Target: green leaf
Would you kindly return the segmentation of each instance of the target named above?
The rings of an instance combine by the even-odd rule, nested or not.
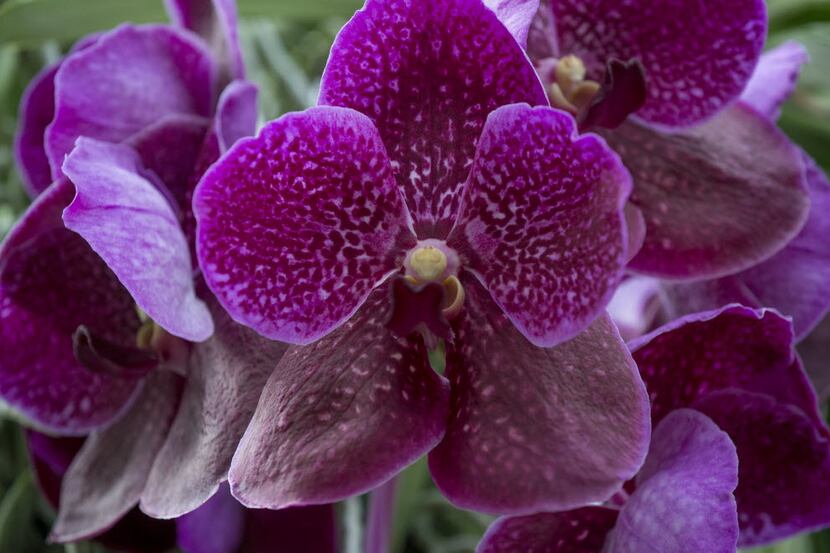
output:
[[[822,550],[814,549],[809,535],[803,535],[793,539],[770,546],[753,549],[741,550],[741,553],[825,553],[826,550]]]
[[[47,40],[71,41],[91,32],[109,29],[123,22],[142,23],[167,20],[162,0],[9,0],[0,6],[0,42],[36,45]],[[312,20],[335,16],[348,17],[361,5],[360,0],[239,0],[239,12],[242,17],[279,19]]]
[[[5,495],[0,503],[0,551],[9,552],[22,552],[27,550],[37,538],[33,534],[32,524],[36,502],[36,495],[37,491],[30,472],[26,469],[17,478],[15,482]]]
[[[412,522],[422,503],[425,487],[431,482],[427,464],[426,455],[397,476],[397,488],[391,548],[391,553],[403,553],[407,533],[412,529]]]
[[[774,33],[782,30],[795,28],[815,21],[830,21],[830,0],[768,0],[768,6],[770,21],[770,31]]]

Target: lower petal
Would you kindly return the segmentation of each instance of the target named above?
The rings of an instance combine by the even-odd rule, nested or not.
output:
[[[215,495],[197,509],[181,516],[176,521],[178,547],[185,553],[238,553],[245,535],[245,508],[234,499],[227,486],[222,486]]]
[[[456,341],[447,353],[447,374],[452,386],[451,415],[446,436],[430,455],[429,464],[435,483],[456,506],[490,513],[521,514],[543,510],[564,510],[607,499],[635,474],[645,455],[649,434],[648,401],[642,381],[624,343],[608,317],[603,315],[578,337],[548,350],[528,343],[473,278],[466,278],[464,284],[467,294],[464,313],[456,324]]]
[[[269,379],[252,420],[233,459],[230,476],[233,493],[245,506],[275,509],[291,506],[334,502],[374,488],[430,450],[442,437],[445,429],[449,391],[446,382],[430,368],[421,340],[398,338],[385,328],[390,306],[389,289],[385,286],[375,291],[355,315],[335,332],[311,345],[289,349]]]

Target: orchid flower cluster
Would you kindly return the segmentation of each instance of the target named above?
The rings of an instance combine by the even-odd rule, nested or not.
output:
[[[763,52],[767,21],[763,0],[369,0],[339,32],[322,76],[318,105],[257,127],[257,88],[246,77],[233,0],[168,0],[171,23],[123,26],[81,39],[59,63],[36,76],[23,99],[15,153],[33,203],[0,246],[0,399],[26,423],[32,463],[45,496],[58,512],[50,538],[60,543],[93,538],[118,551],[164,551],[176,545],[187,553],[335,552],[339,546],[334,504],[377,489],[425,455],[435,487],[455,506],[497,517],[478,545],[478,553],[728,553],[830,525],[830,431],[818,406],[830,393],[830,368],[822,367],[830,296],[830,183],[815,163],[777,128],[776,120],[808,56],[796,42]],[[367,537],[367,552],[387,551],[381,530]]]

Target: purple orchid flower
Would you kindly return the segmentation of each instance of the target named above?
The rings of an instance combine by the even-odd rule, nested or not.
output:
[[[830,476],[830,432],[818,413],[815,397],[793,349],[793,331],[790,322],[774,312],[732,305],[718,311],[689,315],[629,344],[652,399],[652,418],[657,426],[649,455],[639,476],[625,487],[631,496],[620,495],[605,505],[561,513],[502,519],[491,528],[478,550],[483,553],[518,550],[551,553],[577,551],[587,553],[658,550],[678,553],[690,551],[734,552],[736,546],[751,547],[830,525],[830,500],[825,492]],[[735,488],[735,449],[739,461]],[[724,431],[735,445],[724,438]]]
[[[803,338],[813,329],[830,309],[830,246],[826,238],[830,231],[830,183],[825,175],[805,152],[800,151],[806,167],[806,177],[811,206],[807,222],[798,235],[782,250],[764,262],[741,272],[718,279],[679,284],[669,284],[665,287],[668,311],[674,315],[709,309],[732,302],[758,307],[764,306],[773,307],[793,318],[797,339]],[[781,106],[794,90],[800,68],[808,59],[806,50],[798,43],[788,42],[764,54],[754,75],[741,99],[773,122],[780,115]]]
[[[607,498],[634,474],[644,458],[649,432],[646,398],[635,367],[611,322],[601,313],[622,273],[627,239],[621,211],[630,183],[618,159],[597,136],[577,136],[571,116],[549,108],[534,69],[504,26],[479,0],[440,0],[428,3],[397,0],[369,0],[338,35],[322,80],[321,106],[267,124],[257,138],[240,141],[201,180],[193,200],[198,222],[197,250],[207,283],[233,318],[267,337],[295,344],[273,372],[232,464],[230,479],[234,495],[248,506],[275,508],[335,501],[376,487],[428,451],[436,485],[457,505],[492,512],[524,512],[545,508],[567,508]],[[447,381],[430,368],[427,353],[444,341]]]
[[[528,51],[543,78],[553,105],[576,114],[583,129],[597,126],[633,176],[633,188],[628,208],[632,235],[642,233],[643,244],[629,264],[632,270],[653,276],[679,280],[714,278],[744,270],[772,256],[794,238],[805,223],[809,206],[802,159],[797,149],[767,118],[739,96],[750,80],[762,49],[766,27],[764,0],[685,0],[657,3],[646,0],[622,4],[612,0],[543,0],[535,19],[528,19],[529,8],[540,5],[537,0],[487,0],[520,41],[527,37]]]
[[[285,553],[336,553],[337,531],[333,505],[326,505],[288,509],[280,511],[254,510],[246,509],[233,499],[226,484],[214,496],[198,509],[174,520],[156,520],[145,515],[137,508],[133,508],[110,528],[93,539],[111,550],[126,553],[163,553],[177,546],[185,553],[264,553],[278,550]],[[32,464],[41,490],[51,506],[56,507],[60,501],[61,483],[74,456],[78,454],[83,442],[83,438],[53,438],[30,430],[26,436]]]
[[[235,9],[231,2],[173,2],[173,18],[198,28],[225,28],[223,48],[213,53],[202,39],[185,29],[167,25],[127,26],[83,41],[64,61],[32,84],[24,105],[18,153],[32,192],[41,192],[44,174],[57,179],[43,190],[0,248],[0,341],[7,353],[0,363],[0,396],[33,427],[59,435],[92,435],[68,472],[54,539],[69,540],[99,533],[140,502],[143,512],[169,519],[193,510],[212,496],[225,479],[233,452],[251,416],[262,386],[285,348],[232,322],[196,277],[191,253],[195,222],[190,206],[191,191],[206,168],[239,137],[254,133],[256,89],[241,79],[241,68],[231,63],[238,49],[234,29]],[[151,319],[142,323],[136,303]]]

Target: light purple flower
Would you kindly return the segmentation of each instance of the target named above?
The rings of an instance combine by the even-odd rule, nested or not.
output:
[[[719,311],[689,315],[629,344],[650,393],[655,430],[648,459],[636,480],[625,487],[631,496],[620,495],[601,507],[590,507],[572,512],[502,520],[493,526],[479,549],[481,553],[511,551],[510,546],[535,553],[599,553],[655,550],[682,553],[690,551],[735,552],[736,540],[741,547],[760,545],[805,531],[830,525],[830,502],[824,492],[830,479],[830,432],[817,410],[815,396],[793,350],[792,325],[774,311],[758,311],[733,304]],[[737,489],[735,485],[735,449],[737,453]]]
[[[735,2],[685,0],[657,3],[645,0],[625,3],[603,0],[545,0],[529,30],[528,51],[547,87],[553,105],[575,113],[583,129],[597,126],[631,172],[634,184],[628,208],[641,211],[646,231],[642,247],[631,260],[630,267],[640,273],[681,280],[719,277],[746,269],[772,256],[801,230],[809,208],[802,160],[798,150],[767,118],[739,96],[750,81],[764,42],[766,17],[763,0],[742,0]],[[517,25],[536,0],[491,3],[507,23],[513,22],[515,33],[520,40],[528,30]],[[778,83],[766,94],[752,92],[759,102],[776,102]]]
[[[240,141],[202,180],[193,199],[198,225],[197,250],[207,282],[232,317],[270,338],[309,346],[291,348],[272,375],[233,461],[230,478],[234,495],[249,506],[274,507],[329,502],[374,488],[431,449],[430,467],[436,484],[457,505],[493,512],[525,512],[541,508],[566,508],[609,497],[641,465],[649,430],[644,391],[617,332],[602,311],[621,275],[627,240],[621,211],[630,183],[618,160],[596,136],[577,136],[571,117],[546,107],[545,95],[531,65],[507,30],[479,0],[443,0],[427,3],[398,0],[370,0],[339,33],[322,80],[321,107],[284,117],[266,126],[257,138]],[[430,368],[426,351],[436,347],[445,340],[447,381]],[[597,404],[617,406],[611,411],[594,409]]]

